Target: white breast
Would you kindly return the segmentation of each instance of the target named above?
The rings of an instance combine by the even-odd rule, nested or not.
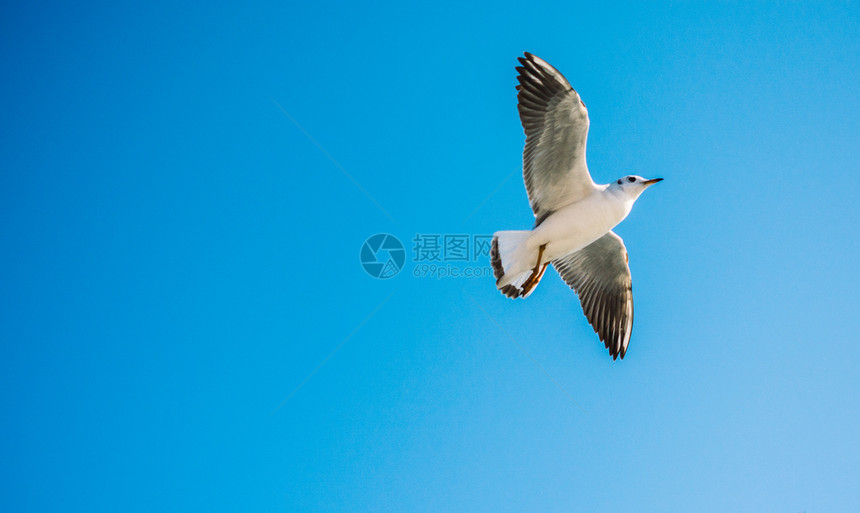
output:
[[[590,244],[608,232],[626,217],[632,205],[623,199],[607,190],[601,190],[555,212],[545,220],[533,231],[527,243],[530,248],[535,249],[546,243],[544,260],[553,260],[579,250]]]

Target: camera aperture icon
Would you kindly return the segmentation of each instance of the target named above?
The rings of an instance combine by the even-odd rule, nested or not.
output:
[[[398,238],[390,234],[380,233],[370,237],[362,244],[360,252],[360,261],[363,268],[370,276],[380,279],[387,279],[396,276],[404,266],[406,254],[404,246]]]

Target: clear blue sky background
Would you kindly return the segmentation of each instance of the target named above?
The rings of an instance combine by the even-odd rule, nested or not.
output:
[[[0,270],[0,511],[559,511],[860,512],[858,263],[858,185],[860,181],[860,6],[856,3],[582,3],[522,3],[269,3],[246,7],[148,2],[139,5],[7,3],[0,9]],[[586,323],[576,298],[551,270],[527,301],[510,301],[496,292],[492,278],[415,279],[411,265],[390,281],[370,279],[358,264],[360,243],[376,232],[389,232],[409,243],[415,233],[485,233],[531,226],[532,220],[519,174],[523,136],[516,110],[514,65],[524,50],[542,56],[565,73],[591,110],[588,162],[596,180],[604,183],[629,173],[667,178],[647,192],[617,231],[628,244],[637,318],[627,358],[613,362]],[[390,215],[390,219],[343,173],[333,159]]]

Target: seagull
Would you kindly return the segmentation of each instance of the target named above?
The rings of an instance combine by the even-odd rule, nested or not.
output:
[[[589,122],[587,109],[579,95],[559,71],[535,55],[526,52],[518,60],[518,111],[526,136],[523,158],[524,182],[535,222],[532,230],[498,231],[493,236],[490,255],[497,288],[509,298],[528,297],[535,289],[549,264],[553,265],[565,283],[578,295],[585,315],[614,360],[625,356],[631,336],[633,319],[632,283],[626,248],[622,239],[611,230],[628,216],[634,203],[646,188],[663,178],[646,179],[636,175],[624,176],[609,184],[595,184],[586,165],[586,144]]]

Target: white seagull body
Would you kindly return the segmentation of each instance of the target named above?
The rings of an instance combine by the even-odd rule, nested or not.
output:
[[[586,107],[576,92],[560,72],[538,57],[527,53],[519,59],[518,109],[526,135],[523,163],[524,179],[530,203],[536,219],[534,228],[530,230],[495,232],[492,244],[491,258],[498,289],[511,298],[528,297],[551,262],[563,279],[580,297],[584,313],[613,358],[624,357],[630,340],[633,318],[632,283],[623,240],[610,230],[628,216],[635,201],[646,188],[662,179],[647,180],[631,174],[606,185],[595,184],[588,171],[585,155],[589,119]]]

